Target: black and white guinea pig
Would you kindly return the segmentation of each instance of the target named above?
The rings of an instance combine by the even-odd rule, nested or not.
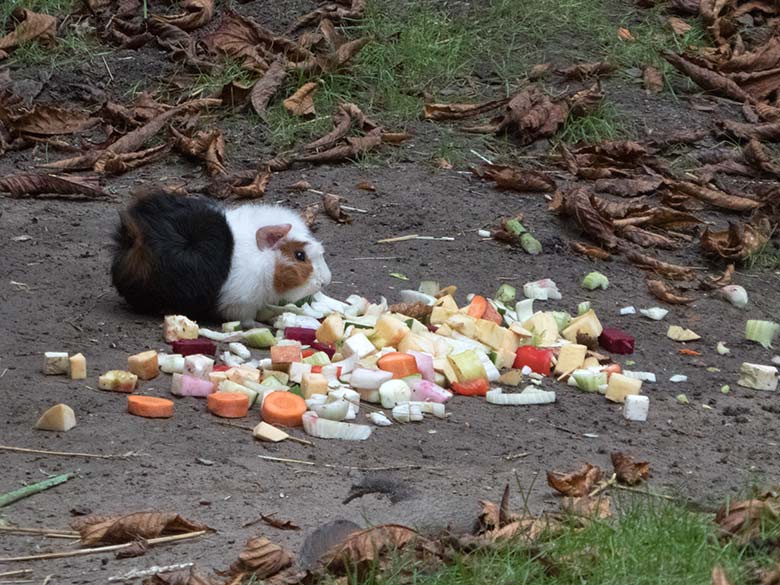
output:
[[[324,248],[313,236],[301,217],[292,210],[278,206],[254,204],[226,207],[202,196],[179,196],[166,193],[151,193],[138,198],[122,211],[114,238],[115,243],[112,267],[112,281],[117,290],[135,310],[148,313],[178,313],[194,317],[206,317],[246,321],[253,320],[264,305],[295,301],[314,293],[330,283],[331,274],[324,258]]]

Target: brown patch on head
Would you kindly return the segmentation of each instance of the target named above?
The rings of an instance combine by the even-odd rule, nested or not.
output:
[[[301,286],[308,281],[313,272],[313,267],[310,259],[305,251],[306,243],[298,241],[286,241],[278,247],[281,254],[281,259],[277,260],[275,268],[273,285],[277,293],[281,294]],[[305,260],[301,260],[295,256],[302,252],[305,256]]]

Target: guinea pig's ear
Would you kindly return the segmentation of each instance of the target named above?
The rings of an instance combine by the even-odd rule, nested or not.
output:
[[[291,224],[282,224],[269,226],[258,229],[256,233],[256,242],[259,249],[269,249],[274,247],[289,233],[292,228]]]

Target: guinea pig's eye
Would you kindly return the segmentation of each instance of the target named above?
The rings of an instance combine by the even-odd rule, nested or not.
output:
[[[295,252],[295,256],[296,260],[303,262],[305,262],[307,258],[305,252],[300,250]]]

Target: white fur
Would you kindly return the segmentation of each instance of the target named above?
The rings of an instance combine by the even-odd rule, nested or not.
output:
[[[277,304],[281,300],[292,302],[316,292],[331,282],[331,273],[325,261],[323,247],[313,236],[299,215],[291,210],[278,206],[249,204],[226,210],[226,218],[234,239],[234,246],[230,272],[220,292],[218,307],[224,318],[232,320],[254,320],[257,313],[265,304]],[[313,266],[313,272],[308,282],[302,286],[287,292],[282,300],[273,288],[274,272],[277,262],[285,260],[278,248],[260,249],[257,244],[256,233],[259,228],[289,223],[293,227],[283,241],[292,240],[306,242],[305,251]]]

